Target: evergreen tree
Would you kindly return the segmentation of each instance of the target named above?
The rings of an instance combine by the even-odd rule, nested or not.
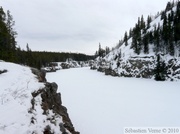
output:
[[[180,2],[178,2],[176,12],[174,18],[174,39],[176,43],[180,40]]]
[[[175,53],[175,49],[174,44],[171,40],[169,46],[169,52],[171,56],[174,56]]]
[[[110,48],[106,46],[105,51],[105,55],[106,55],[110,52]]]
[[[140,26],[141,30],[142,29],[144,35],[146,32],[146,27],[143,15],[141,17]]]
[[[168,19],[166,15],[164,16],[163,25],[162,33],[163,47],[163,51],[166,55],[168,53],[169,47],[169,32],[168,23]]]
[[[98,51],[96,51],[95,54],[95,58],[98,57]]]
[[[169,20],[171,22],[175,21],[174,20],[174,11],[172,9],[171,12],[169,15],[170,15]]]
[[[132,39],[131,49],[132,47],[134,51],[134,52],[139,55],[141,51],[142,47],[142,40],[141,33],[140,22],[140,18],[138,18],[138,22],[133,30]]]
[[[14,22],[12,16],[11,16],[9,11],[7,12],[7,16],[3,10],[2,6],[0,9],[0,53],[1,51],[0,57],[1,59],[13,62],[16,61],[15,52],[16,44],[15,37],[15,33],[13,27]]]
[[[167,69],[166,65],[164,61],[161,61],[161,57],[159,53],[157,56],[156,66],[154,72],[155,76],[155,80],[158,81],[165,81],[167,76]]]
[[[137,40],[136,36],[133,36],[132,38],[132,42],[131,47],[137,55],[138,52],[138,49]]]
[[[158,52],[160,52],[160,46],[161,48],[160,43],[160,29],[159,24],[157,29],[155,26],[154,34],[154,38],[153,36],[154,40],[154,51],[157,55]]]
[[[161,16],[161,20],[163,20],[166,15],[166,12],[164,11],[162,11]]]
[[[16,46],[16,43],[15,38],[17,34],[18,33],[14,30],[13,26],[14,28],[15,22],[13,19],[13,16],[11,15],[9,9],[7,12],[7,19],[6,24],[9,35],[10,33],[9,42],[10,48],[13,50],[15,50]]]
[[[149,15],[147,18],[147,29],[151,28],[150,27],[150,23],[152,22],[152,19]]]
[[[124,39],[125,46],[129,45],[128,44],[128,43],[127,40],[128,42],[128,37],[127,32],[125,32]]]
[[[3,60],[4,54],[4,50],[6,49],[5,38],[5,32],[7,31],[6,28],[5,22],[6,18],[6,15],[2,7],[0,7],[0,60],[2,58]]]
[[[102,57],[105,56],[106,53],[104,49],[101,48],[101,44],[99,42],[99,45],[98,56]]]
[[[144,34],[143,41],[144,49],[144,53],[147,54],[149,53],[149,48],[148,41],[149,33],[145,35]]]
[[[141,34],[140,34],[137,40],[138,41],[137,44],[137,48],[136,53],[139,55],[141,53],[143,42],[142,44],[142,39]]]
[[[171,16],[174,14],[169,14],[168,17],[168,38],[169,36],[168,42],[168,44],[167,48],[168,46],[167,50],[171,56],[174,56],[175,52],[174,47],[174,33],[172,32],[174,32],[172,24],[172,20],[170,19],[174,18]]]
[[[131,38],[133,33],[132,34],[132,29],[130,29],[129,32],[129,38],[127,39]]]
[[[171,2],[168,2],[166,6],[165,12],[167,12],[171,10],[172,9],[172,5]]]
[[[27,52],[30,52],[31,50],[29,47],[28,42],[26,46]]]
[[[151,31],[147,34],[149,34],[149,43],[152,44],[154,43],[154,39],[153,32]]]

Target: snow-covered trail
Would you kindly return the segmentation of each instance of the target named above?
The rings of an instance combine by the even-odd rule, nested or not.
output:
[[[157,82],[153,80],[140,79],[130,78],[120,78],[116,77],[106,76],[102,73],[85,68],[77,68],[75,69],[61,70],[57,72],[47,74],[47,80],[51,82],[56,82],[59,86],[59,92],[61,92],[63,104],[68,108],[68,112],[73,123],[76,129],[82,133],[80,134],[123,134],[123,127],[167,127],[180,126],[180,87],[180,82]]]

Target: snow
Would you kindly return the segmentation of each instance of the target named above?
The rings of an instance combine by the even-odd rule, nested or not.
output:
[[[43,134],[44,128],[48,125],[50,126],[52,131],[56,134],[60,134],[59,129],[59,123],[62,123],[62,118],[60,117],[55,117],[57,126],[51,123],[50,122],[47,118],[52,117],[54,117],[53,113],[49,109],[49,113],[47,116],[43,115],[43,111],[41,107],[42,101],[41,97],[39,96],[34,100],[35,102],[34,110],[31,109],[32,105],[31,103],[32,97],[31,93],[38,90],[38,89],[42,89],[44,87],[44,83],[39,83],[36,77],[31,71],[29,67],[26,67],[11,63],[0,61],[0,70],[7,70],[7,72],[5,73],[0,74],[0,88],[1,86],[0,95],[0,134],[33,134],[31,133],[38,134]],[[34,119],[34,123],[30,123],[32,118]]]
[[[61,70],[54,73],[47,73],[47,80],[52,82],[56,82],[59,87],[59,92],[61,92],[62,100],[63,104],[68,108],[68,112],[76,130],[80,131],[81,134],[123,134],[124,127],[171,127],[180,126],[179,118],[180,108],[179,104],[180,100],[179,96],[180,92],[179,88],[180,86],[180,82],[159,82],[149,79],[123,78],[118,77],[106,76],[102,73],[85,68],[74,68],[76,69]]]
[[[134,50],[131,47],[132,42],[132,38],[128,39],[128,44],[126,47],[124,42],[120,47],[113,50],[108,54],[104,57],[105,60],[109,62],[113,60],[114,60],[114,59],[121,51],[121,57],[123,61],[125,61],[132,57],[138,57],[136,56],[140,57],[149,56],[149,57],[154,56],[156,55],[153,49],[154,49],[154,44],[149,44],[149,52],[148,54],[144,54],[141,50],[141,52],[138,56],[135,52],[134,54]],[[146,31],[151,32],[149,31],[153,32],[158,26],[158,24],[161,28],[163,25],[163,20],[161,20],[161,14],[158,15],[154,18],[152,18],[152,22],[150,24],[150,28]],[[176,12],[177,8],[177,6],[175,3],[175,5],[172,9],[172,11]],[[176,57],[175,55],[175,57],[178,58],[179,56],[179,52],[177,49],[175,52]],[[166,13],[167,18],[168,16],[171,12],[171,10],[167,12]],[[175,58],[171,56],[170,57],[169,55],[169,59]],[[142,36],[143,38],[143,33]]]

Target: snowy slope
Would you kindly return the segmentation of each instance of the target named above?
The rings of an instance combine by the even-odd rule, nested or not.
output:
[[[180,86],[180,82],[157,82],[153,80],[145,79],[126,78],[110,77],[96,71],[93,71],[88,68],[76,68],[78,69],[62,70],[58,71],[55,73],[47,73],[47,81],[55,81],[59,86],[59,90],[62,94],[63,102],[68,108],[68,111],[75,126],[82,134],[123,134],[123,127],[171,127],[180,126],[180,120],[179,122],[180,114],[180,105],[179,107],[180,98],[179,96],[180,92],[179,88]]]
[[[153,52],[153,50],[154,44],[149,44],[149,54],[145,54],[142,52],[141,51],[140,55],[135,54],[132,48],[131,49],[132,39],[131,37],[128,41],[128,45],[126,47],[124,42],[119,48],[115,49],[105,56],[105,59],[109,61],[115,60],[114,59],[117,54],[118,56],[121,51],[121,53],[122,59],[126,60],[127,59],[130,57],[134,57],[136,56],[140,57],[147,56],[155,56],[155,52]],[[164,26],[163,25],[163,18],[161,21],[161,15],[159,15],[155,18],[154,19],[150,24],[149,30],[148,28],[147,30],[148,32],[156,30],[155,29],[156,26],[156,29],[159,23],[160,27]],[[177,8],[176,6],[172,8],[172,12],[173,11],[175,12]],[[168,11],[166,14],[167,17],[169,13],[170,14],[171,11]],[[166,57],[168,56],[170,58],[175,58],[168,55]]]
[[[37,78],[36,77],[31,71],[29,67],[26,67],[11,63],[4,62],[0,62],[0,69],[1,71],[6,69],[8,71],[5,73],[0,74],[0,134],[33,134],[31,133],[38,134],[43,134],[45,127],[50,126],[52,131],[56,134],[60,134],[59,126],[53,125],[48,119],[47,121],[48,116],[49,118],[53,116],[55,114],[50,110],[49,109],[49,114],[45,116],[43,113],[43,109],[41,107],[42,98],[37,96],[35,100],[34,101],[34,108],[33,110],[31,109],[32,105],[31,103],[32,99],[32,92],[37,91],[45,87],[44,83],[39,83]],[[63,118],[59,117],[55,120],[57,124],[62,123],[62,119]],[[34,122],[31,121],[34,120]]]
[[[125,41],[121,46],[117,47],[104,57],[99,57],[97,58],[95,63],[92,67],[92,69],[98,69],[98,71],[104,72],[109,75],[109,74],[113,76],[127,77],[146,78],[150,78],[154,79],[155,75],[154,71],[157,65],[157,54],[161,55],[161,62],[164,62],[166,66],[166,73],[164,74],[167,80],[175,81],[180,79],[180,48],[178,44],[175,45],[175,41],[173,42],[174,44],[173,48],[175,49],[174,52],[174,56],[170,55],[171,54],[165,51],[169,51],[167,50],[163,50],[165,46],[169,46],[166,44],[162,44],[165,42],[161,39],[160,43],[162,48],[158,48],[161,50],[155,50],[156,46],[155,43],[156,41],[150,43],[150,41],[148,43],[148,49],[149,51],[145,54],[143,49],[144,49],[142,44],[144,37],[143,29],[140,29],[140,36],[141,40],[139,44],[141,44],[141,48],[139,53],[135,53],[135,48],[136,47],[132,48],[133,33],[129,38],[127,41],[127,45],[125,45]],[[154,31],[156,30],[159,24],[159,30],[160,28],[162,32],[163,26],[163,21],[162,16],[163,15],[159,14],[151,22],[148,28],[146,25],[146,33],[150,40],[150,37],[149,32],[151,32],[153,37],[155,37]],[[173,9],[164,13],[167,17],[173,11],[175,13],[177,9],[177,4],[174,4],[176,5],[172,8]],[[134,33],[135,36],[138,33]]]

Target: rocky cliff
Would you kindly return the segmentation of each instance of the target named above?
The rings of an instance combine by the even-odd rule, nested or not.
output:
[[[36,69],[32,68],[32,72],[36,75],[40,82],[45,82],[45,86],[43,89],[39,89],[39,90],[32,93],[33,99],[32,97],[31,103],[32,105],[29,111],[33,115],[31,119],[31,123],[36,123],[36,117],[35,119],[36,113],[35,115],[36,111],[35,109],[36,105],[39,105],[38,100],[41,100],[41,108],[43,111],[43,115],[46,116],[47,120],[43,122],[48,122],[46,127],[44,131],[44,134],[53,134],[52,129],[52,127],[58,127],[55,129],[57,129],[64,134],[79,134],[79,132],[75,131],[75,130],[67,112],[67,108],[62,105],[61,94],[57,92],[58,86],[56,83],[50,83],[46,82],[45,73],[44,71],[40,71]],[[64,123],[60,123],[60,119],[62,122]]]
[[[142,56],[130,57],[127,59],[119,58],[115,58],[112,60],[108,60],[104,58],[98,58],[96,62],[95,61],[93,66],[91,66],[91,69],[97,69],[97,71],[104,72],[106,76],[107,75],[123,77],[129,77],[142,78],[146,78],[150,79],[155,77],[155,70],[157,66],[157,57],[156,55],[154,56]],[[166,67],[166,79],[171,81],[180,79],[180,65],[179,58],[170,58],[166,56],[164,59],[164,60]]]

